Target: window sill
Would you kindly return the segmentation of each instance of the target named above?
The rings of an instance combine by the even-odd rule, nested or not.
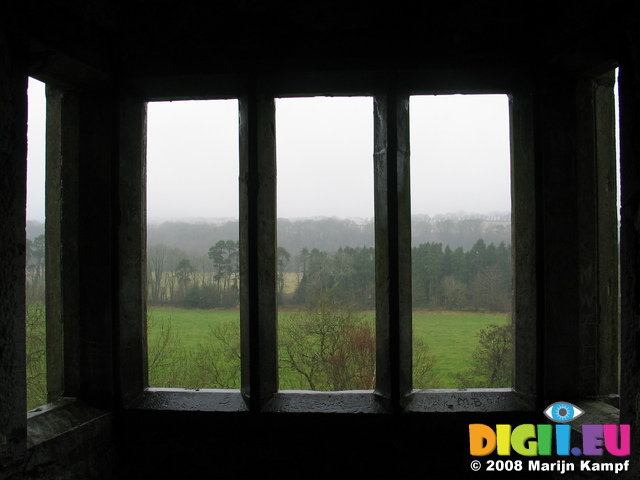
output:
[[[95,423],[108,422],[111,414],[87,405],[73,398],[63,398],[57,401],[47,404],[27,412],[27,447],[30,448],[45,443],[70,432]]]
[[[149,388],[128,405],[129,410],[142,410],[200,412],[249,412],[248,406],[239,390],[228,390],[208,389],[192,390],[173,388]],[[264,413],[277,413],[281,412],[302,413],[385,413],[384,408],[380,405],[378,397],[370,391],[321,392],[311,391],[280,391],[269,400],[263,408]]]
[[[27,413],[27,450],[23,470],[29,472],[37,472],[40,478],[85,478],[88,461],[96,471],[100,471],[103,478],[115,478],[116,474],[115,467],[116,447],[113,442],[114,428],[114,413],[97,409],[73,398],[63,398],[57,401],[37,408]]]
[[[149,388],[131,402],[126,408],[133,410],[185,411],[194,412],[201,411],[222,412],[247,412],[248,408],[239,390],[227,390],[209,389],[191,390],[176,388]]]
[[[473,389],[457,390],[449,389],[415,390],[409,398],[405,411],[414,413],[419,412],[497,412],[524,411],[532,411],[535,407],[533,400],[525,398],[509,388],[502,388],[498,389]]]
[[[407,399],[405,413],[498,412],[525,412],[534,410],[533,402],[524,398],[510,389],[475,389],[471,390],[416,390]],[[358,391],[324,392],[296,390],[283,390],[274,395],[263,407],[263,413],[336,413],[359,414],[388,414],[389,410],[385,406],[385,401],[378,395],[371,391]],[[131,410],[138,410],[202,412],[248,412],[248,406],[239,390],[219,390],[213,389],[191,390],[172,388],[149,388],[126,407]]]
[[[264,408],[266,413],[352,413],[385,414],[386,410],[380,401],[380,397],[371,391],[336,391],[330,392],[283,390],[274,396]]]

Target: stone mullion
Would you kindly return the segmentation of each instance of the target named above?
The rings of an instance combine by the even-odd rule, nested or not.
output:
[[[411,243],[409,153],[409,101],[408,94],[398,92],[395,82],[390,82],[386,91],[374,97],[374,153],[376,253],[376,337],[377,341],[376,364],[376,392],[389,402],[389,408],[393,411],[400,411],[412,388],[411,336]]]
[[[278,385],[277,350],[276,254],[276,176],[275,153],[275,103],[273,97],[262,95],[252,89],[239,100],[240,116],[240,239],[241,327],[242,371],[241,390],[252,411],[259,411],[267,400],[276,393]]]

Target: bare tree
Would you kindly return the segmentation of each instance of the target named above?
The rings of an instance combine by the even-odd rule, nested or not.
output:
[[[495,263],[481,267],[473,283],[473,291],[476,298],[476,305],[482,306],[490,311],[505,311],[509,309],[510,305],[510,300],[504,286],[505,280],[504,276],[499,266]]]
[[[441,282],[442,304],[449,309],[458,309],[462,306],[465,299],[467,289],[463,283],[451,275],[446,275]]]
[[[196,375],[194,380],[195,388],[219,388],[236,389],[240,388],[241,355],[240,350],[240,328],[238,322],[229,321],[216,326],[211,327],[203,342],[199,343],[194,360],[194,368]]]
[[[435,356],[430,353],[428,345],[421,339],[413,337],[412,345],[412,357],[413,365],[412,370],[413,382],[413,388],[418,389],[435,389],[441,387],[441,379],[436,367],[437,361]]]
[[[193,267],[189,259],[183,257],[177,264],[174,270],[174,276],[176,277],[178,286],[177,298],[174,298],[174,301],[180,302],[184,301],[189,283],[190,283],[195,272]]]
[[[162,244],[150,246],[147,250],[148,276],[148,281],[150,289],[150,300],[155,303],[159,302],[162,296],[161,291],[165,274],[168,264],[168,247]]]
[[[187,354],[182,347],[180,338],[173,328],[170,318],[157,318],[148,312],[147,319],[149,336],[148,355],[148,365],[149,385],[155,387],[175,387],[182,381],[181,387],[188,387],[184,374],[191,369],[190,362]]]
[[[278,302],[282,303],[285,286],[285,280],[286,270],[289,264],[291,256],[289,252],[283,247],[278,247],[277,250],[278,281]]]
[[[305,311],[292,314],[280,325],[281,347],[280,368],[295,372],[300,380],[297,388],[305,387],[316,390],[373,389],[375,380],[375,338],[372,327],[361,316],[356,314],[352,306],[340,303],[328,295],[324,295],[309,305]]]
[[[27,394],[27,410],[30,410],[47,402],[46,369],[46,346],[45,323],[45,310],[44,305],[37,303],[27,303],[26,308],[26,372]]]

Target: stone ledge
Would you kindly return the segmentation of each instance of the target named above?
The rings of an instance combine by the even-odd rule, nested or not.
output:
[[[29,448],[43,443],[95,421],[101,419],[111,416],[111,414],[87,405],[72,398],[64,398],[54,402],[41,406],[27,413],[27,447]]]

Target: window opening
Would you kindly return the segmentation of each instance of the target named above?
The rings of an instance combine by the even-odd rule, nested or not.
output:
[[[28,79],[28,132],[27,177],[26,250],[25,295],[27,398],[27,410],[31,410],[47,402],[46,345],[45,310],[46,306],[45,285],[45,129],[46,108],[45,84],[33,78]]]
[[[412,241],[413,329],[414,352],[413,381],[414,388],[510,387],[512,374],[511,279],[511,203],[509,109],[507,95],[426,95],[410,97]]]
[[[200,101],[148,102],[147,139],[147,224],[148,353],[149,383],[151,387],[208,388],[238,389],[240,385],[239,271],[238,108],[238,100],[210,100]]]
[[[299,389],[329,391],[358,389],[373,390],[375,382],[375,275],[373,177],[373,101],[371,97],[276,98],[278,189],[278,287],[279,389]]]

